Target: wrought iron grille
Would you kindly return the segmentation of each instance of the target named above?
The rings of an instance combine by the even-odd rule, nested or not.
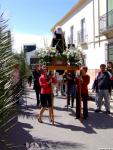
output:
[[[113,29],[113,10],[110,11],[100,17],[99,21],[100,23],[100,33],[110,30],[112,27]]]
[[[81,30],[77,32],[77,36],[78,44],[87,43],[88,41],[88,35],[87,35],[85,30],[83,31]]]

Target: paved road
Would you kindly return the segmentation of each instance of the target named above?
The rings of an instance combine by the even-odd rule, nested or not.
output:
[[[35,94],[33,90],[29,88],[29,90],[26,101],[27,103],[27,106],[25,102],[23,103],[19,110],[18,121],[17,125],[9,132],[10,139],[9,140],[13,145],[14,146],[10,145],[8,146],[13,150],[26,150],[24,149],[31,150],[113,150],[113,100],[111,102],[111,112],[112,112],[109,116],[104,113],[104,105],[103,108],[103,113],[99,113],[99,114],[94,112],[95,107],[95,103],[93,101],[89,101],[89,119],[82,122],[79,120],[75,119],[75,108],[69,108],[68,110],[64,107],[66,103],[66,99],[64,98],[59,97],[55,98],[54,102],[55,110],[54,108],[55,118],[55,123],[54,127],[49,121],[48,116],[48,111],[45,112],[43,119],[44,123],[43,124],[38,122],[37,120],[37,116],[39,113],[39,109],[37,109],[36,104]]]

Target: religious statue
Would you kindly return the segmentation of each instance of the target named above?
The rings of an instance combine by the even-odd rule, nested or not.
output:
[[[56,47],[57,52],[61,54],[62,54],[65,49],[66,51],[66,46],[65,41],[64,34],[61,27],[57,27],[54,32],[54,36],[53,37],[51,46],[54,47]]]

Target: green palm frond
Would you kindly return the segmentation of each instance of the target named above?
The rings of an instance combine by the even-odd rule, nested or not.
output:
[[[11,81],[11,76],[13,72],[14,65],[16,62],[13,55],[11,48],[12,43],[11,42],[11,37],[9,35],[10,31],[8,30],[7,29],[7,21],[3,20],[3,13],[0,17],[0,127],[1,127],[9,121],[14,113],[15,107],[14,109],[13,100],[13,90],[14,86]]]

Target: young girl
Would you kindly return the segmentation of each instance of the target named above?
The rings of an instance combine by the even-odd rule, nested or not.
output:
[[[53,107],[53,95],[52,84],[56,82],[56,80],[50,75],[51,74],[47,75],[47,69],[43,69],[41,75],[40,79],[39,77],[39,81],[41,88],[41,107],[42,105],[40,112],[38,120],[41,124],[42,122],[42,118],[43,114],[47,107],[48,107],[49,111],[49,118],[52,123],[53,124],[54,124],[54,120]]]

